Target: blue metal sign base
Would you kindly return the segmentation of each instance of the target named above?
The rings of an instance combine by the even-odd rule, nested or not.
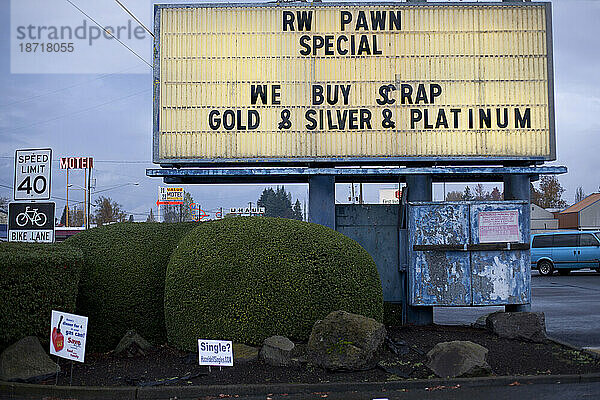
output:
[[[321,168],[305,167],[283,168],[159,168],[150,168],[146,170],[146,175],[150,177],[163,178],[164,182],[172,184],[255,183],[309,183],[310,178],[316,176],[334,176],[336,183],[362,182],[367,183],[390,183],[407,182],[407,178],[411,176],[429,176],[433,182],[444,182],[503,181],[506,176],[516,176],[513,186],[518,185],[517,180],[537,180],[539,175],[546,174],[563,174],[567,172],[567,168],[563,166],[541,166],[537,167],[393,167],[379,168],[375,167],[361,168],[354,167],[344,168]]]
[[[568,172],[565,166],[517,166],[495,167],[490,166],[476,167],[457,166],[445,167],[422,166],[418,167],[337,167],[314,167],[250,168],[246,166],[241,168],[151,168],[146,170],[146,176],[161,178],[168,184],[218,184],[255,183],[259,184],[280,183],[309,183],[309,221],[340,230],[349,232],[356,229],[349,226],[336,227],[335,202],[335,183],[350,183],[354,182],[373,183],[393,183],[406,182],[409,202],[431,202],[432,182],[504,182],[504,192],[505,200],[525,200],[529,202],[529,184],[544,174],[562,174]],[[396,278],[383,274],[382,284],[394,301],[397,294],[401,294],[403,307],[403,320],[407,323],[422,325],[433,324],[433,306],[408,305],[408,275],[403,263],[399,260],[400,265],[390,266],[400,275]],[[528,311],[530,304],[506,304],[506,311]],[[402,289],[395,291],[384,282],[399,282]],[[359,239],[365,235],[364,231],[348,235]],[[378,268],[390,268],[387,263],[378,264]],[[400,248],[408,245],[405,235]]]

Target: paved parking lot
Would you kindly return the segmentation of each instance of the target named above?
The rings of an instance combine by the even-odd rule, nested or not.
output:
[[[532,311],[543,311],[546,316],[546,325],[549,336],[580,346],[600,347],[600,274],[590,270],[573,271],[570,276],[561,276],[543,277],[538,275],[536,270],[532,272]],[[495,311],[504,309],[503,307],[457,308],[447,308],[435,307],[434,312],[434,321],[439,324],[469,324],[475,321],[479,316]]]

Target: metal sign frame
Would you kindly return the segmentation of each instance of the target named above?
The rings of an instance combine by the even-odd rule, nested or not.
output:
[[[177,4],[155,4],[154,11],[153,79],[153,163],[166,167],[208,166],[215,167],[247,166],[258,165],[266,166],[323,165],[407,165],[415,163],[433,163],[442,161],[449,164],[461,165],[476,164],[498,164],[504,162],[518,162],[529,165],[556,160],[556,144],[555,121],[553,53],[552,22],[552,6],[550,2],[510,2],[492,3],[460,2],[438,3],[398,3],[392,2],[370,3],[353,2],[287,3],[221,3]],[[354,156],[344,157],[267,157],[245,158],[160,158],[159,148],[160,80],[160,28],[161,10],[171,8],[187,8],[278,7],[282,8],[317,7],[337,7],[341,6],[354,7],[364,7],[369,5],[384,6],[392,6],[400,8],[429,7],[520,7],[545,6],[546,40],[548,92],[549,136],[550,156],[438,156],[358,157]]]
[[[19,149],[15,150],[14,186],[13,189],[13,199],[17,201],[25,201],[48,200],[51,198],[51,188],[52,166],[52,148],[37,148],[35,149]],[[35,152],[38,151],[49,152],[48,157],[49,157],[47,165],[46,163],[47,169],[44,174],[38,174],[38,177],[43,176],[46,182],[42,195],[36,195],[37,191],[37,178],[32,177],[36,174],[28,172],[24,174],[19,173],[18,168],[18,161],[19,153],[24,152]],[[28,177],[30,181],[29,184],[32,191],[31,195],[23,196],[19,197],[18,189],[24,181],[21,177]]]
[[[8,210],[7,233],[7,240],[10,242],[51,243],[55,242],[55,202],[49,202],[10,202]],[[50,231],[52,236],[49,240],[11,240],[11,232],[21,232],[25,239],[30,239],[33,232],[45,232],[47,235]],[[15,217],[14,213],[17,211],[21,211]],[[46,209],[39,212],[40,207]],[[22,210],[14,210],[19,207]]]

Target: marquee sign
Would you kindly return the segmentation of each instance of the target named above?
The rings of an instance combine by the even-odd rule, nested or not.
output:
[[[377,3],[239,4],[155,5],[154,98],[154,162],[166,165],[320,162],[325,163],[394,163],[413,160],[555,160],[551,24],[550,3],[512,3]]]

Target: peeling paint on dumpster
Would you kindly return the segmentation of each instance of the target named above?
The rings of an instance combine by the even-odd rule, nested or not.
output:
[[[512,244],[529,244],[529,207],[526,201],[505,201],[501,202],[476,202],[410,203],[408,211],[409,253],[409,301],[411,305],[463,306],[487,305],[526,304],[531,300],[529,259],[529,250],[510,249],[510,244],[502,242],[485,244],[494,246],[492,250],[475,247],[482,244],[479,239],[478,217],[481,212],[492,213],[513,213],[518,216],[518,241]],[[421,246],[418,251],[414,249],[414,245]]]

